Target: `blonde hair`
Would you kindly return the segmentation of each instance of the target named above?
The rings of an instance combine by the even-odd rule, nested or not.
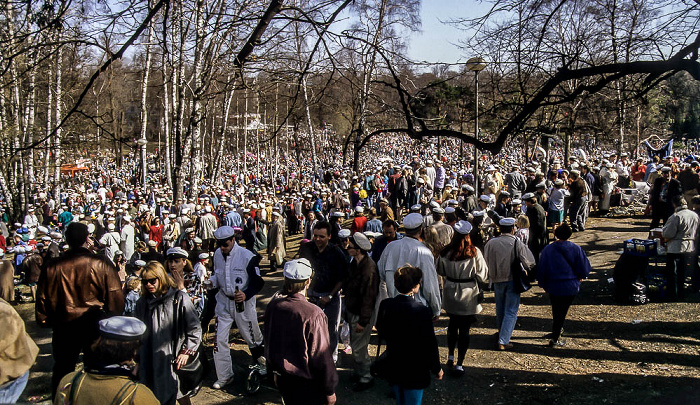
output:
[[[526,229],[530,227],[530,223],[528,217],[525,215],[520,215],[516,220],[516,225],[518,229]]]
[[[157,261],[149,261],[141,272],[141,279],[145,280],[153,278],[157,278],[159,281],[159,285],[156,294],[163,295],[168,291],[171,286],[175,288],[178,286],[172,278],[172,277],[167,274],[165,269],[161,263]],[[145,293],[146,289],[142,289],[142,294]]]
[[[141,281],[139,278],[135,277],[128,279],[127,283],[127,289],[130,290],[137,290],[138,286],[140,285]]]
[[[423,237],[423,241],[425,245],[429,248],[434,257],[437,258],[442,248],[439,241],[439,236],[436,229],[432,226],[424,229]]]

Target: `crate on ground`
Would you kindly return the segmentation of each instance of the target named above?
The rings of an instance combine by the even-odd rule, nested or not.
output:
[[[629,254],[637,256],[648,257],[653,256],[657,254],[657,248],[655,240],[633,239],[629,239],[624,242],[624,251]]]

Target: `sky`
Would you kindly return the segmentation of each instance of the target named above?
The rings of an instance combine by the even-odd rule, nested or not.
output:
[[[469,58],[477,55],[466,55],[456,46],[459,40],[465,38],[466,34],[454,27],[440,22],[455,18],[473,18],[484,14],[488,9],[488,4],[484,4],[475,0],[423,0],[421,6],[422,32],[411,35],[409,39],[409,57],[414,60],[431,62],[454,63],[463,63]]]

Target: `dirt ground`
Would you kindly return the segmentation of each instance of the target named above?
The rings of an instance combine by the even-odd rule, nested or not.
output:
[[[625,240],[633,237],[646,238],[649,220],[640,218],[591,218],[586,232],[575,234],[573,240],[587,251],[593,267],[590,278],[584,282],[565,323],[565,347],[546,348],[546,335],[551,329],[551,311],[546,293],[537,286],[523,295],[517,326],[513,336],[514,350],[506,352],[494,351],[496,327],[493,293],[487,293],[483,311],[471,332],[471,344],[465,362],[466,373],[460,379],[446,375],[443,381],[434,381],[425,392],[423,404],[555,404],[586,403],[647,404],[700,404],[700,294],[692,294],[682,303],[651,303],[640,306],[617,305],[613,299],[612,269]],[[198,396],[193,399],[193,404],[281,404],[277,391],[265,386],[254,396],[245,395],[244,382],[250,356],[242,340],[234,332],[231,345],[237,381],[220,391],[210,389],[215,377],[210,375]],[[32,371],[30,381],[21,401],[39,403],[49,400],[51,357],[50,331],[38,328],[34,321],[33,304],[22,304],[16,308],[27,321],[27,329],[42,350]],[[341,352],[338,364],[340,382],[337,388],[338,404],[394,404],[388,396],[389,386],[379,380],[371,390],[355,394],[350,388],[352,358]],[[259,312],[264,309],[272,293],[281,287],[281,271],[265,275],[267,285],[258,300]],[[443,364],[447,359],[446,316],[435,324]],[[289,250],[294,254],[299,241],[297,237],[289,239]],[[374,356],[377,336],[373,336],[370,352]],[[206,341],[210,348],[213,341],[213,332]]]

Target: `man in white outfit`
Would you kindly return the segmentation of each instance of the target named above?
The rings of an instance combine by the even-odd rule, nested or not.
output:
[[[242,336],[248,345],[253,359],[264,364],[263,336],[259,327],[256,310],[256,300],[255,296],[262,288],[264,281],[260,275],[259,264],[262,257],[240,246],[234,241],[234,229],[228,226],[224,226],[217,229],[213,234],[218,248],[214,254],[214,273],[211,278],[211,287],[220,289],[216,296],[217,302],[215,312],[217,319],[216,342],[214,357],[217,379],[213,386],[214,389],[219,389],[233,381],[233,372],[229,341],[229,335],[232,323],[235,322]],[[242,312],[236,309],[237,305],[243,304]]]
[[[122,219],[123,224],[120,236],[121,243],[120,245],[120,249],[124,253],[124,257],[127,262],[129,262],[134,252],[135,242],[135,230],[131,222],[131,216],[125,215]]]
[[[377,266],[381,280],[386,283],[387,296],[391,298],[399,294],[394,285],[394,274],[398,268],[408,264],[420,268],[423,272],[423,278],[419,292],[415,296],[415,300],[430,308],[434,317],[439,317],[442,305],[434,258],[430,250],[422,242],[422,238],[424,226],[422,216],[417,213],[411,213],[404,218],[403,223],[405,230],[405,237],[388,244],[381,256]],[[384,298],[380,292],[379,300]]]

